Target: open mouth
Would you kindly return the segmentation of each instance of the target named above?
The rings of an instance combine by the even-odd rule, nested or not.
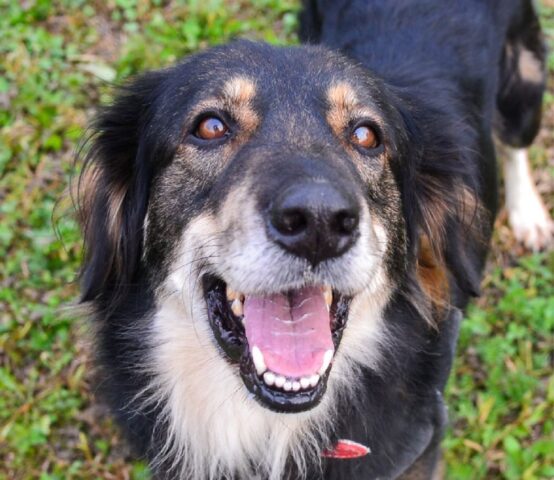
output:
[[[310,409],[317,405],[325,393],[329,372],[346,323],[351,298],[341,294],[326,286],[310,286],[270,295],[251,295],[234,291],[222,280],[210,274],[202,278],[209,319],[214,335],[231,362],[239,364],[240,374],[246,386],[263,405],[277,412],[297,412]]]

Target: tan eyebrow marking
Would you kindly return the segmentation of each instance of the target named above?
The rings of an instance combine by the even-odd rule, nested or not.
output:
[[[329,106],[327,114],[327,121],[336,135],[339,137],[351,118],[351,113],[357,105],[357,98],[356,93],[352,86],[346,82],[339,82],[330,86],[327,91],[327,99]]]
[[[254,81],[244,76],[237,76],[226,82],[223,91],[225,100],[234,104],[241,104],[250,103],[255,96],[256,92],[256,85]]]
[[[247,134],[250,135],[258,125],[260,121],[259,117],[252,107],[252,102],[256,95],[257,88],[255,82],[250,78],[243,76],[237,76],[227,81],[224,86],[223,91],[223,102],[224,106],[236,119]]]
[[[327,92],[328,101],[332,107],[349,110],[355,107],[357,103],[357,97],[354,89],[348,82],[341,81],[330,86]]]
[[[214,96],[204,99],[197,104],[190,113],[191,118],[209,109],[222,110],[229,112],[234,119],[238,122],[242,131],[249,135],[254,131],[259,124],[260,120],[252,105],[252,101],[255,97],[256,93],[256,85],[254,81],[244,76],[238,76],[224,82],[221,92]]]
[[[348,125],[353,119],[365,117],[372,118],[375,122],[380,123],[380,116],[370,107],[360,104],[355,87],[344,81],[340,81],[330,86],[327,91],[327,95],[328,109],[326,118],[333,131],[338,137],[342,137],[343,132]]]
[[[341,80],[330,85],[327,90],[327,107],[326,120],[334,134],[353,158],[362,175],[365,180],[370,181],[370,177],[366,175],[373,175],[373,170],[369,169],[367,162],[363,159],[363,155],[353,147],[349,133],[353,122],[362,119],[369,119],[383,128],[383,120],[377,109],[371,105],[361,101],[358,95],[359,87],[353,85],[347,81]],[[381,162],[386,161],[386,153],[382,152],[379,156]]]

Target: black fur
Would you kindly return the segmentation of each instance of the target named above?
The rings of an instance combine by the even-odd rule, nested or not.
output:
[[[234,164],[216,171],[176,164],[174,158],[188,126],[186,115],[202,90],[216,88],[215,78],[239,72],[255,77],[264,94],[256,110],[266,113],[277,104],[282,108],[294,108],[293,92],[308,92],[327,83],[334,74],[364,85],[386,122],[386,133],[392,140],[390,160],[394,187],[400,191],[402,218],[384,219],[396,241],[388,259],[388,274],[394,276],[396,289],[385,316],[395,342],[386,352],[379,372],[366,370],[360,397],[338,406],[341,417],[333,433],[336,438],[354,439],[370,446],[371,454],[359,460],[323,460],[324,479],[432,478],[446,421],[442,393],[451,367],[461,314],[471,295],[477,295],[497,199],[493,129],[508,145],[527,146],[537,134],[544,81],[530,84],[517,72],[517,59],[525,48],[544,66],[545,53],[537,19],[529,0],[397,0],[390,2],[367,0],[308,0],[301,16],[301,37],[304,42],[324,45],[283,49],[241,41],[194,56],[174,68],[140,76],[119,91],[113,104],[101,110],[93,126],[92,146],[86,160],[83,179],[80,212],[87,252],[82,274],[82,300],[92,304],[98,329],[98,356],[109,401],[129,440],[141,455],[151,458],[163,443],[165,425],[159,423],[157,407],[138,414],[131,406],[133,397],[150,379],[133,367],[148,355],[148,344],[142,336],[155,309],[154,290],[168,273],[168,253],[189,221],[200,212],[217,208],[239,171],[256,172],[261,205],[282,170],[303,173],[309,160],[293,157],[299,149],[322,158],[356,188],[366,188],[371,204],[386,208],[390,191],[361,185],[350,169],[340,166],[340,152],[331,139],[310,146],[282,144],[282,134],[261,144],[257,138],[237,156]],[[449,304],[438,309],[425,299],[416,272],[422,234],[430,238],[436,257],[444,263],[449,281]],[[262,150],[276,160],[274,167],[261,171],[253,169],[255,154]],[[148,206],[161,213],[149,218],[148,248],[143,244],[145,215]],[[445,217],[439,225],[430,220],[438,202],[445,207]],[[108,209],[113,195],[123,195],[115,220]],[[168,171],[183,180],[183,188],[162,183]],[[474,198],[475,204],[463,204],[460,186]],[[302,105],[315,117],[321,114],[316,103]],[[161,464],[155,472],[160,478],[172,478]],[[310,478],[321,478],[321,472],[313,464]],[[320,133],[316,124],[306,136],[316,138]],[[86,175],[95,171],[96,181],[88,183]],[[288,478],[298,478],[291,463]],[[327,49],[338,50],[348,58],[329,53]]]

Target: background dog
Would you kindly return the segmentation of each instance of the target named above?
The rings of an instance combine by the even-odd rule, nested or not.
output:
[[[83,278],[83,300],[92,304],[97,327],[98,353],[113,410],[137,450],[148,457],[158,478],[428,478],[436,472],[439,442],[446,424],[442,393],[450,369],[461,312],[471,295],[476,295],[496,206],[496,170],[492,132],[517,150],[507,164],[507,195],[521,212],[522,199],[533,204],[531,221],[520,222],[521,237],[537,248],[549,239],[550,224],[528,177],[515,174],[526,167],[525,150],[538,129],[544,79],[544,52],[537,21],[530,2],[400,2],[385,6],[372,2],[307,2],[300,32],[306,42],[326,45],[280,48],[241,41],[190,57],[172,69],[145,74],[123,88],[113,104],[101,111],[94,125],[96,133],[81,181],[81,218],[87,249]],[[356,460],[337,459],[334,448],[340,438],[362,443],[371,452]]]

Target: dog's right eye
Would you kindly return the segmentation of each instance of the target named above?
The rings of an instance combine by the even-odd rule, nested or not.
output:
[[[214,116],[210,116],[205,118],[199,123],[194,132],[194,136],[203,140],[216,140],[224,137],[228,134],[229,130],[227,126],[222,120]]]
[[[351,141],[355,144],[365,149],[373,149],[379,146],[379,142],[377,136],[375,132],[370,126],[366,125],[360,125],[353,131],[351,137]]]

